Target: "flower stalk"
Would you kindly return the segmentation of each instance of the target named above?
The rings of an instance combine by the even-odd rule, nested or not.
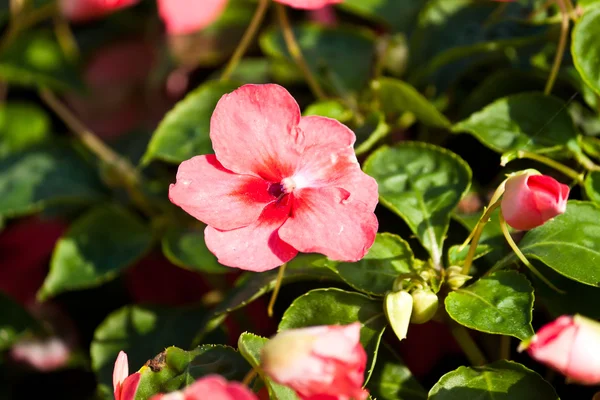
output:
[[[280,290],[285,275],[285,271],[287,264],[285,263],[279,267],[277,278],[273,292],[269,302],[267,312],[268,310],[268,316],[271,317],[273,316],[273,312],[274,306]]]

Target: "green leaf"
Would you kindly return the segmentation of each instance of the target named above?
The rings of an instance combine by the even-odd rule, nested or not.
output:
[[[295,300],[286,311],[279,325],[279,331],[290,329],[322,325],[331,325],[335,324],[346,325],[359,321],[362,325],[361,334],[361,342],[368,355],[366,382],[368,382],[374,367],[381,338],[387,323],[381,302],[361,294],[330,288],[312,290]]]
[[[585,185],[584,183],[585,192],[588,198],[592,201],[596,203],[600,204],[600,171],[590,171],[587,175],[585,179]]]
[[[386,123],[384,114],[377,111],[368,115],[362,124],[354,127],[354,131],[357,137],[357,140],[355,144],[355,153],[359,156],[368,152],[382,139],[387,136],[390,131],[390,126]]]
[[[16,102],[9,102],[0,106],[0,158],[16,152],[25,150],[46,141],[50,136],[51,119],[43,109],[32,103]]]
[[[223,375],[227,380],[242,380],[249,369],[248,364],[240,354],[231,347],[219,345],[202,345],[189,352],[173,346],[160,353],[139,370],[141,374],[140,382],[136,393],[135,400],[145,400],[157,393],[163,393],[182,389],[202,377],[211,374]]]
[[[176,308],[137,306],[129,305],[110,313],[106,318],[96,329],[90,349],[92,367],[98,376],[100,383],[112,386],[112,375],[113,367],[119,351],[125,351],[128,355],[130,371],[135,371],[142,367],[153,354],[160,353],[170,346],[188,348],[197,332],[202,326],[201,322],[204,311],[198,308]]]
[[[346,27],[330,28],[318,25],[308,24],[293,27],[293,31],[311,72],[320,79],[322,83],[335,93],[342,91],[357,92],[366,86],[370,76],[372,60],[375,53],[375,38],[371,32],[357,27]],[[289,55],[282,33],[279,29],[271,28],[260,37],[260,45],[264,53],[277,60],[286,61],[287,69],[297,70],[297,67]]]
[[[30,333],[40,330],[38,322],[19,304],[0,291],[0,352],[9,348],[22,337]]]
[[[65,234],[58,242],[53,252],[49,273],[38,295],[39,299],[45,299],[63,292],[93,287],[115,278],[122,270],[141,258],[151,246],[152,240],[152,232],[135,216],[123,209],[115,206],[102,206],[90,211],[73,223]]]
[[[600,34],[600,8],[594,7],[586,11],[578,21],[572,33],[572,40],[571,51],[574,63],[577,70],[586,84],[600,94],[600,48],[598,45],[597,39]]]
[[[414,114],[416,118],[424,124],[433,127],[446,128],[450,127],[451,123],[444,115],[439,112],[435,106],[431,103],[412,86],[399,80],[391,78],[381,78],[372,83],[372,88],[378,100],[382,110],[388,117],[392,116],[398,118],[404,112],[410,112]]]
[[[508,335],[524,340],[526,340],[535,334],[531,325],[533,304],[533,288],[527,279],[522,275],[514,271],[500,271],[485,277],[481,278],[474,283],[450,293],[445,300],[446,309],[450,317],[459,323],[469,328],[488,333]]]
[[[322,116],[335,119],[343,123],[347,122],[351,120],[353,115],[352,111],[350,110],[339,101],[337,100],[321,100],[313,103],[306,107],[303,113],[304,116],[309,116],[313,115]]]
[[[271,73],[272,67],[270,61],[266,58],[245,58],[240,61],[231,74],[229,80],[233,82],[237,82],[245,84],[264,84],[272,82]],[[211,75],[209,79],[218,80],[226,67],[227,66]]]
[[[209,135],[210,127],[210,119],[217,103],[223,95],[236,89],[239,85],[229,82],[207,82],[188,94],[184,99],[177,103],[173,109],[167,113],[155,131],[142,160],[142,165],[146,165],[156,159],[172,163],[179,163],[197,155],[213,153],[212,146]]]
[[[600,256],[600,227],[598,223],[600,219],[600,206],[590,202],[574,201],[569,201],[566,212],[547,222],[543,225],[528,232],[519,244],[519,247],[525,256],[537,259],[566,277],[582,283],[594,286],[600,286],[600,269],[596,266]],[[499,262],[498,267],[507,265],[516,260],[516,256],[510,255]]]
[[[54,145],[46,147],[41,147],[14,154],[0,160],[0,215],[14,217],[29,214],[42,210],[47,206],[63,204],[81,204],[92,203],[102,199],[103,195],[99,180],[95,171],[80,158],[72,149],[65,146]]]
[[[485,145],[495,151],[500,152],[505,152],[513,150],[536,150],[558,146],[566,146],[568,142],[576,140],[577,133],[572,120],[566,109],[565,103],[560,99],[540,93],[531,92],[509,96],[497,100],[483,109],[473,114],[468,118],[454,125],[452,129],[454,133],[470,133]]]
[[[427,400],[427,393],[420,384],[413,376],[410,371],[404,364],[402,360],[395,354],[394,350],[384,343],[383,344],[384,350],[379,355],[371,378],[367,386],[373,398],[380,400]]]
[[[46,31],[39,31],[35,32],[27,32],[18,36],[9,46],[0,53],[0,78],[7,83],[18,85],[40,87],[48,87],[56,89],[81,89],[83,85],[78,78],[78,72],[63,53],[53,33]]]
[[[514,362],[501,360],[482,367],[466,367],[462,366],[455,370],[444,375],[434,386],[429,393],[428,400],[463,400],[467,399],[490,400],[555,400],[559,399],[552,386],[536,373],[520,364]]]
[[[492,251],[482,257],[490,264],[495,263],[507,253],[508,248],[499,223],[499,210],[495,210],[492,214],[489,221],[486,224],[481,235],[478,247],[483,246],[488,246]],[[454,214],[453,217],[470,232],[474,229],[476,225],[483,213],[483,211],[473,214]],[[460,255],[456,254],[458,258]]]
[[[471,178],[471,171],[467,163],[454,153],[439,147],[418,142],[403,142],[392,147],[384,146],[373,153],[367,160],[363,168],[365,172],[375,178],[378,183],[381,203],[403,218],[430,254],[435,264],[440,266],[441,262],[443,244],[449,224],[450,214],[461,198],[469,189]]]
[[[329,267],[334,271],[347,283],[354,288],[369,295],[382,296],[388,291],[392,290],[394,280],[400,275],[412,272],[415,260],[409,245],[403,239],[396,235],[388,233],[378,233],[374,243],[367,254],[362,260],[352,263],[342,263],[330,262]]]
[[[261,365],[261,350],[268,341],[268,339],[247,332],[241,334],[238,341],[238,347],[239,351],[243,356],[251,365],[255,370]],[[294,391],[288,387],[278,384],[267,378],[265,378],[265,383],[269,392],[270,398],[280,400],[297,400],[298,398]]]
[[[181,267],[195,271],[211,273],[222,273],[231,272],[231,269],[219,264],[216,257],[210,252],[206,246],[204,238],[204,228],[195,228],[173,227],[167,231],[162,240],[162,248],[165,255],[172,263]]]
[[[469,246],[465,246],[461,251],[460,249],[461,245],[455,245],[450,248],[448,252],[448,257],[449,265],[459,266],[463,265],[466,258],[469,250]],[[478,244],[476,248],[473,260],[476,260],[490,253],[494,250],[492,246],[485,244]]]
[[[347,11],[375,22],[382,22],[396,32],[408,32],[414,24],[419,10],[426,2],[425,0],[405,0],[401,1],[393,0],[346,0],[338,6]]]

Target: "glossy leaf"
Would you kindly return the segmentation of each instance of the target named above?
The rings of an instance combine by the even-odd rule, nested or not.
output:
[[[370,31],[354,28],[329,28],[317,25],[305,24],[292,28],[307,63],[313,74],[317,77],[335,93],[340,90],[352,92],[357,92],[365,87],[370,76],[371,62],[374,56],[374,36]],[[263,52],[274,59],[286,61],[287,69],[295,70],[297,67],[290,57],[282,33],[279,29],[269,29],[260,37],[260,44]]]
[[[419,9],[427,2],[424,0],[406,0],[402,1],[392,0],[346,0],[340,4],[340,8],[357,15],[375,22],[381,22],[388,26],[391,30],[398,32],[408,32],[415,22]]]
[[[398,117],[404,112],[410,112],[414,114],[417,119],[427,126],[443,128],[448,128],[451,124],[449,120],[430,102],[413,87],[405,82],[391,78],[381,78],[372,83],[372,88],[383,112],[388,116],[392,115]]]
[[[22,306],[0,291],[0,352],[9,348],[22,337],[27,334],[40,330],[38,323]]]
[[[46,147],[39,147],[15,154],[0,160],[0,214],[9,217],[21,216],[43,210],[46,206],[65,204],[85,204],[95,202],[103,198],[103,192],[96,172],[80,158],[70,147],[53,145]]]
[[[162,248],[165,255],[171,262],[178,266],[196,271],[211,273],[224,273],[231,272],[232,270],[218,263],[216,257],[210,252],[206,246],[204,238],[204,227],[186,229],[182,227],[175,227],[168,230],[162,240]]]
[[[378,233],[374,243],[367,254],[362,260],[352,263],[342,263],[330,262],[329,267],[337,273],[347,283],[354,288],[364,293],[376,296],[383,296],[386,292],[391,290],[395,279],[400,275],[412,272],[415,263],[414,256],[407,242],[398,236],[390,233]]]
[[[533,92],[508,96],[498,100],[453,126],[452,130],[457,133],[470,133],[489,148],[498,152],[506,152],[512,150],[536,150],[558,146],[565,146],[571,141],[575,141],[577,134],[573,122],[566,109],[563,101],[557,98]]]
[[[223,95],[236,89],[240,85],[230,82],[207,82],[190,93],[171,110],[167,113],[155,131],[141,163],[145,165],[156,159],[172,163],[180,163],[196,155],[213,153],[209,135],[210,127],[210,119],[217,103]]]
[[[479,279],[474,283],[450,293],[445,301],[446,309],[450,317],[459,323],[472,329],[488,333],[508,335],[524,340],[529,338],[535,334],[531,325],[533,304],[533,288],[527,279],[522,275],[514,271],[501,271]]]
[[[51,121],[47,113],[42,109],[33,103],[15,102],[9,102],[0,106],[0,158],[16,152],[25,150],[46,141],[50,136]]]
[[[435,264],[441,264],[443,243],[449,224],[450,214],[461,198],[469,189],[471,178],[471,171],[468,165],[457,155],[447,150],[431,145],[415,142],[404,142],[392,147],[383,146],[372,154],[367,160],[363,168],[366,173],[374,177],[378,183],[381,203],[403,218],[430,254]]]
[[[585,192],[588,198],[595,203],[600,204],[600,171],[590,171],[587,175],[585,179],[585,185],[584,183]]]
[[[241,334],[238,341],[238,350],[254,369],[259,368],[261,361],[261,350],[268,341],[268,339],[247,332]],[[267,378],[264,379],[271,398],[279,400],[297,400],[298,397],[293,390],[285,386],[278,384]]]
[[[430,391],[428,399],[433,400],[458,400],[467,399],[494,400],[559,400],[558,396],[550,384],[543,379],[540,375],[518,363],[502,360],[482,367],[466,367],[462,366],[455,370],[444,375]]]
[[[367,383],[373,370],[382,334],[387,324],[383,309],[382,303],[361,294],[330,288],[328,289],[315,289],[296,299],[286,311],[279,325],[279,330],[307,327],[312,326],[337,324],[345,325],[359,321],[362,325],[361,334],[361,343],[365,349],[368,356],[366,381]]]
[[[571,50],[574,63],[577,70],[586,84],[600,94],[600,48],[598,45],[597,39],[600,34],[600,8],[596,7],[588,9],[578,21],[572,33],[572,45]]]
[[[49,273],[38,295],[39,298],[44,299],[67,291],[78,290],[97,286],[116,277],[123,269],[129,266],[142,257],[150,247],[152,240],[152,232],[135,216],[123,209],[115,206],[102,206],[88,212],[72,224],[66,234],[58,241],[53,254]]]

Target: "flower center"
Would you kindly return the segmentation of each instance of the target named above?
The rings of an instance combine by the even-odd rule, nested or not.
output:
[[[268,193],[277,198],[281,198],[283,196],[292,192],[296,188],[296,184],[292,178],[289,177],[284,179],[279,183],[271,183],[268,188]]]
[[[282,184],[280,183],[271,183],[268,188],[268,192],[274,197],[279,198],[280,196],[284,194],[284,188]]]

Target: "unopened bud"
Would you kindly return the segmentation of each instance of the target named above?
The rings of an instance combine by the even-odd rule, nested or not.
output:
[[[416,289],[411,294],[413,301],[412,313],[410,320],[411,323],[420,324],[426,323],[434,316],[437,311],[439,302],[438,300],[438,296],[429,289]]]
[[[384,310],[388,320],[394,332],[400,341],[406,337],[413,307],[413,297],[408,293],[404,291],[400,291],[398,292],[391,292],[386,295],[384,302]]]
[[[472,278],[472,277],[468,275],[462,274],[462,267],[458,266],[452,266],[447,269],[447,277],[446,281],[451,290],[456,290],[462,287],[468,280]]]

